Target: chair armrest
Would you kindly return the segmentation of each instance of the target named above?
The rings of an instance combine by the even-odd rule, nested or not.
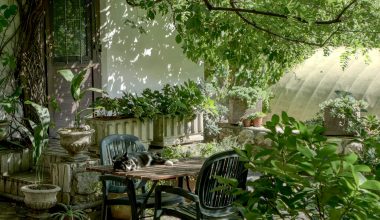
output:
[[[156,186],[156,195],[159,194],[161,194],[161,192],[165,192],[178,195],[190,200],[194,202],[199,203],[199,197],[195,194],[179,187],[175,187],[166,185],[158,185],[160,186]]]

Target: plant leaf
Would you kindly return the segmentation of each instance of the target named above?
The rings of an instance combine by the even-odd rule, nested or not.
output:
[[[362,185],[361,183],[360,188],[372,190],[375,190],[380,191],[380,182],[376,180],[369,180],[365,181]]]

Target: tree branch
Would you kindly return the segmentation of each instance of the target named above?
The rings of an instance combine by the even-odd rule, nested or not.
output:
[[[301,17],[295,16],[290,16],[282,14],[272,12],[268,11],[261,11],[254,9],[248,9],[233,7],[235,8],[219,7],[215,7],[208,1],[210,0],[203,0],[208,10],[213,11],[225,11],[232,12],[247,13],[261,15],[274,17],[284,19],[289,19],[291,18],[296,20],[302,23],[309,23],[307,20]],[[322,25],[328,25],[342,22],[342,17],[347,10],[358,1],[356,0],[352,0],[349,4],[345,6],[342,10],[334,19],[328,20],[320,20],[312,22],[313,24]]]
[[[140,3],[135,3],[134,0],[130,1],[132,0],[126,0],[126,3],[131,6],[135,7],[136,6],[140,6],[141,8],[142,4]],[[164,0],[157,0],[152,4],[156,4],[161,2]]]
[[[285,40],[296,43],[300,43],[308,45],[320,47],[324,46],[325,45],[313,42],[309,42],[304,40],[296,39],[285,37],[279,34],[269,30],[260,26],[254,21],[249,20],[245,17],[238,11],[235,11],[236,14],[246,23],[250,25],[254,28],[258,30],[262,31],[266,33],[282,39]],[[234,4],[233,0],[230,0],[231,9],[236,7]]]

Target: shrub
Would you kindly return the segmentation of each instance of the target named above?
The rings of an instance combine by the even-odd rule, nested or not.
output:
[[[177,116],[181,118],[192,118],[198,112],[202,112],[213,108],[213,103],[204,95],[201,86],[190,80],[181,85],[171,86],[167,83],[161,91],[156,90],[146,89],[139,95],[127,92],[120,98],[111,99],[107,97],[99,98],[96,101],[94,107],[98,108],[102,107],[105,109],[97,112],[98,115],[107,116],[107,115],[123,117],[133,117],[141,119],[147,118],[152,119],[160,115],[170,116],[173,117]]]
[[[275,218],[288,219],[302,218],[307,219],[380,219],[380,204],[379,200],[380,182],[374,179],[370,168],[358,162],[358,157],[354,152],[346,155],[338,154],[336,145],[328,142],[322,134],[324,128],[320,126],[309,127],[289,116],[284,111],[281,117],[274,115],[271,121],[266,122],[266,126],[271,132],[266,135],[272,142],[272,147],[268,149],[255,145],[255,154],[251,153],[254,147],[247,145],[245,151],[236,149],[247,168],[254,172],[260,172],[261,176],[257,179],[248,181],[248,186],[253,187],[253,191],[247,191],[235,188],[231,192],[239,196],[238,205],[246,219],[271,219]],[[231,185],[236,187],[237,183],[230,180],[220,180],[226,185]]]
[[[321,117],[327,109],[329,111],[331,116],[342,120],[348,123],[347,130],[348,133],[356,132],[356,128],[359,123],[359,118],[358,114],[365,109],[369,104],[363,100],[357,100],[353,97],[351,93],[340,91],[336,91],[339,97],[337,98],[328,100],[320,104],[320,112],[317,114]]]

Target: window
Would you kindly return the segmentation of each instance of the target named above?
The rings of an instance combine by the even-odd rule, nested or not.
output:
[[[53,42],[53,58],[54,62],[62,62],[66,63],[73,62],[80,62],[80,63],[90,60],[91,50],[91,1],[87,0],[52,0],[50,4],[52,8]]]

